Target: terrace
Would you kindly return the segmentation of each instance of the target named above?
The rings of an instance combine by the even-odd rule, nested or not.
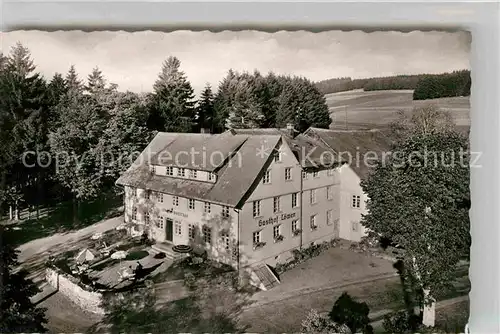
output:
[[[87,248],[68,251],[49,261],[49,266],[61,273],[77,279],[86,289],[90,288],[97,291],[117,291],[128,288],[133,288],[135,284],[139,284],[147,278],[155,275],[165,270],[171,265],[171,261],[152,250],[151,245],[146,239],[128,237],[123,225],[116,228],[103,234],[95,234],[91,239],[93,240]]]

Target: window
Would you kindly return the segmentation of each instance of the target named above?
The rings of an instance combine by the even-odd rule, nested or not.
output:
[[[314,171],[312,174],[314,178],[317,178],[319,176],[318,171]]]
[[[177,172],[177,176],[181,177],[185,177],[185,168],[178,168]]]
[[[261,204],[260,200],[258,200],[253,202],[253,217],[259,217],[260,215]]]
[[[216,175],[213,173],[209,173],[208,177],[209,181],[215,181],[216,179]]]
[[[302,171],[302,177],[303,179],[307,179],[308,174],[306,173],[308,172]]]
[[[327,210],[326,215],[326,224],[328,225],[332,225],[333,221],[333,211],[331,210]]]
[[[263,183],[266,184],[270,184],[271,182],[271,172],[270,170],[266,170],[263,177]]]
[[[176,235],[181,236],[182,234],[182,223],[179,221],[175,221],[174,226],[174,230]]]
[[[238,247],[236,246],[234,246],[232,252],[232,260],[234,261],[238,261],[239,251],[238,252]]]
[[[156,227],[159,228],[163,229],[164,227],[164,225],[165,217],[160,216],[156,222]]]
[[[161,193],[157,192],[156,195],[157,200],[159,203],[163,203],[163,193]]]
[[[188,199],[188,209],[190,210],[194,210],[195,208],[195,200],[193,199]]]
[[[277,162],[281,162],[281,153],[278,149],[278,151],[275,151],[274,156],[274,161]]]
[[[221,235],[222,242],[224,246],[225,250],[229,250],[230,248],[230,241],[229,236],[227,232],[223,232]]]
[[[292,208],[294,208],[298,207],[298,193],[293,193],[292,196]]]
[[[352,207],[355,208],[360,208],[360,196],[357,195],[353,195],[352,198]]]
[[[335,169],[331,168],[327,170],[327,175],[329,176],[333,176],[334,174],[334,170]]]
[[[274,213],[280,212],[280,197],[274,197],[273,202],[273,209]]]
[[[318,229],[317,228],[317,222],[316,215],[311,215],[310,218],[310,226],[312,230]]]
[[[197,177],[197,170],[190,170],[190,178],[196,179]]]
[[[357,222],[353,222],[351,223],[352,225],[352,231],[354,232],[358,232],[359,230],[359,223]]]
[[[132,211],[132,220],[137,220],[137,208],[133,208]]]
[[[150,200],[151,195],[151,191],[147,190],[145,190],[144,195],[144,196],[146,200]]]
[[[173,167],[171,166],[167,166],[166,168],[166,172],[165,172],[167,176],[173,176]]]
[[[286,167],[288,168],[285,168],[285,180],[287,181],[292,180],[292,169],[290,167]]]
[[[254,245],[260,243],[261,241],[261,231],[257,231],[259,232],[253,232],[253,243]]]
[[[326,194],[327,200],[332,200],[333,198],[333,188],[331,186],[327,186],[326,189]]]
[[[156,166],[155,165],[151,165],[150,167],[150,171],[153,173],[156,173]]]
[[[144,222],[147,224],[149,224],[150,220],[150,216],[149,212],[146,212],[144,215]]]
[[[204,205],[204,212],[207,213],[211,213],[211,204],[209,202],[205,202]]]
[[[205,225],[204,224],[202,231],[203,229],[203,239],[205,243],[211,244],[211,228]]]
[[[273,235],[274,239],[277,239],[280,235],[281,237],[281,225],[275,225],[273,228]]]
[[[315,204],[317,200],[316,197],[316,189],[311,189],[310,192],[310,204]]]
[[[298,220],[292,220],[291,227],[292,225],[292,233],[295,233],[293,234],[297,233],[298,229]]]
[[[229,207],[227,206],[223,206],[222,209],[222,217],[225,218],[229,218]]]
[[[177,196],[173,196],[173,205],[175,206],[179,206],[179,197]]]
[[[195,238],[195,232],[194,225],[190,224],[188,226],[188,235],[190,240],[194,240]]]

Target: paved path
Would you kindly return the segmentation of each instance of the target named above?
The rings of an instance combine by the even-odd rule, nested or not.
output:
[[[264,305],[272,304],[278,302],[282,302],[288,299],[299,297],[303,297],[310,294],[322,292],[326,292],[330,290],[336,290],[354,287],[358,285],[362,285],[378,281],[382,281],[395,278],[399,275],[396,273],[390,273],[384,274],[375,275],[361,279],[353,281],[343,282],[336,284],[325,285],[311,288],[305,288],[298,290],[291,291],[284,293],[272,300],[255,301],[250,305],[246,308],[260,307]]]
[[[382,328],[383,318],[386,315],[395,312],[395,310],[389,310],[385,309],[387,310],[382,310],[375,312],[370,312],[369,317],[374,320],[374,319],[378,319],[370,323],[375,328]],[[469,298],[468,294],[467,295],[461,296],[449,299],[436,302],[436,306],[435,307],[436,311],[439,309],[443,308],[462,302],[467,301]]]
[[[50,250],[52,251],[64,245],[67,245],[89,236],[97,232],[104,232],[113,229],[123,222],[123,217],[119,217],[111,218],[89,226],[82,229],[71,232],[59,233],[46,237],[30,241],[18,247],[19,253],[19,261],[23,262],[34,256]]]

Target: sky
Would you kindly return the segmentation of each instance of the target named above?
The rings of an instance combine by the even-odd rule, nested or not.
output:
[[[181,31],[167,33],[147,31],[139,32],[105,32],[59,31],[54,32],[30,31],[0,32],[0,50],[7,55],[12,46],[20,42],[30,50],[38,71],[49,79],[57,72],[65,74],[73,64],[81,78],[86,78],[96,65],[103,73],[107,80],[117,84],[122,91],[147,92],[152,90],[152,86],[160,71],[163,61],[169,56],[176,56],[181,62],[181,68],[186,74],[197,95],[208,82],[215,88],[230,69],[252,72],[256,69],[263,73],[271,71],[277,74],[286,74],[304,76],[314,81],[340,77],[360,78],[406,74],[439,73],[462,69],[469,69],[470,34],[466,32],[428,32],[414,31],[409,33],[395,32],[330,31],[318,33],[303,31],[270,33],[254,31],[243,31],[237,32],[225,31],[221,33]]]

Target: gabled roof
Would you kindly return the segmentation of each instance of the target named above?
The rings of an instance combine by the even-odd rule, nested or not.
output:
[[[263,151],[269,152],[276,148],[282,136],[272,135],[265,135],[257,137],[247,136],[232,155],[229,155],[224,164],[215,171],[218,180],[214,183],[156,175],[150,172],[150,164],[149,157],[154,157],[160,152],[168,147],[172,148],[171,144],[178,140],[183,142],[178,148],[190,150],[189,144],[199,144],[198,139],[192,140],[187,139],[191,136],[200,138],[210,136],[212,141],[219,137],[223,151],[227,151],[226,143],[239,143],[242,137],[237,135],[236,140],[232,141],[232,134],[210,135],[167,133],[159,132],[130,168],[119,177],[115,184],[129,186],[190,198],[236,207],[240,204],[268,161],[272,156],[259,153]],[[214,141],[210,145],[215,148],[218,141]],[[175,155],[175,151],[170,152]],[[200,169],[197,167],[192,169]]]
[[[165,147],[152,157],[151,164],[165,166],[177,166],[187,168],[213,172],[223,164],[225,160],[241,146],[248,136],[232,136],[228,134],[219,134],[213,135],[209,134],[189,133],[177,133],[174,139],[170,141]],[[195,155],[190,153],[195,151]]]
[[[374,152],[377,158],[381,158],[383,152],[391,152],[392,141],[387,132],[389,130],[336,130],[316,128],[311,127],[303,134],[314,139],[321,141],[336,152],[342,160],[347,161],[356,174],[362,179],[366,178],[370,172],[370,168],[369,164],[365,163],[364,157],[367,152]],[[372,156],[367,155],[368,162],[373,163]]]
[[[294,154],[296,159],[299,161],[302,167],[307,168],[330,167],[336,164],[342,163],[338,158],[333,150],[320,141],[302,134],[297,134],[292,137],[287,129],[273,128],[265,128],[263,129],[232,129],[228,131],[236,135],[240,135],[261,136],[265,134],[270,134],[282,136]]]

